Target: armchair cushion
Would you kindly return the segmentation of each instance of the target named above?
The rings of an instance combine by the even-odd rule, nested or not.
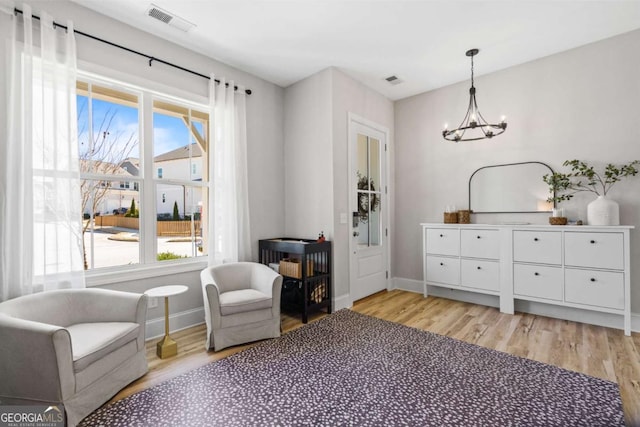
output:
[[[272,304],[272,297],[254,289],[244,289],[240,290],[232,291],[220,293],[220,311],[223,316],[239,313],[258,310],[265,308],[271,308]]]
[[[86,367],[122,346],[130,341],[134,341],[138,335],[139,325],[135,323],[125,322],[105,322],[103,323],[85,323],[73,325],[66,328],[71,336],[73,360],[74,372],[83,371]]]

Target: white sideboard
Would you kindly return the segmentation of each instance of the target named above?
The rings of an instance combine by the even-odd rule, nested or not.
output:
[[[428,295],[428,285],[499,296],[500,311],[513,314],[516,299],[622,315],[624,334],[630,335],[631,326],[630,297],[630,232],[634,226],[610,226],[604,227],[586,226],[450,224],[422,223],[423,239],[424,295]]]

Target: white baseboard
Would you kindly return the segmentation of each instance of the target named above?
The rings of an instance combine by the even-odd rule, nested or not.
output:
[[[344,308],[351,308],[352,306],[352,302],[349,294],[345,294],[337,297],[334,297],[333,302],[333,310],[334,312]]]
[[[181,312],[170,314],[169,318],[170,330],[171,333],[204,323],[204,307],[197,308]],[[162,337],[164,335],[165,321],[164,317],[152,319],[146,321],[146,340]]]
[[[619,329],[623,329],[623,317],[619,315],[547,304],[520,300],[515,300],[515,311],[578,322]],[[472,303],[486,306],[499,307],[499,298],[495,296],[451,289],[440,287],[428,286],[429,295]],[[406,290],[404,291],[423,293],[423,281],[396,277],[392,279],[393,289]],[[631,318],[631,331],[640,333],[640,314],[632,313]]]
[[[392,289],[396,289],[401,290],[423,294],[423,282],[418,280],[401,278],[392,278],[391,283]]]

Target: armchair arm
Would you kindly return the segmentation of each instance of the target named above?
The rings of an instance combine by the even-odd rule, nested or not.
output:
[[[267,266],[265,265],[256,263],[253,267],[251,278],[251,287],[267,295],[272,295],[272,308],[274,317],[280,315],[280,302],[283,277]]]
[[[59,402],[75,393],[75,379],[73,369],[73,360],[70,336],[67,330],[61,327],[12,317],[0,313],[0,379],[0,401],[2,396],[21,399],[38,400],[46,402]]]
[[[219,297],[220,293],[221,293],[219,287],[215,282],[210,268],[206,268],[201,273],[201,282],[203,294],[205,316],[206,324],[211,326],[216,329],[221,327],[221,317]]]

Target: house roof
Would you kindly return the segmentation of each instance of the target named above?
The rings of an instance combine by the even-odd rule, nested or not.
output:
[[[138,172],[138,168],[130,168],[129,170],[123,167],[125,164],[134,166],[133,164],[126,161],[118,165],[114,163],[106,162],[98,160],[92,160],[80,159],[80,169],[81,173],[94,173],[110,175],[131,176],[135,176]]]
[[[154,162],[159,162],[175,160],[189,158],[202,157],[202,151],[198,143],[192,143],[194,144],[184,146],[154,157]],[[191,157],[190,154],[190,146],[191,148]]]

